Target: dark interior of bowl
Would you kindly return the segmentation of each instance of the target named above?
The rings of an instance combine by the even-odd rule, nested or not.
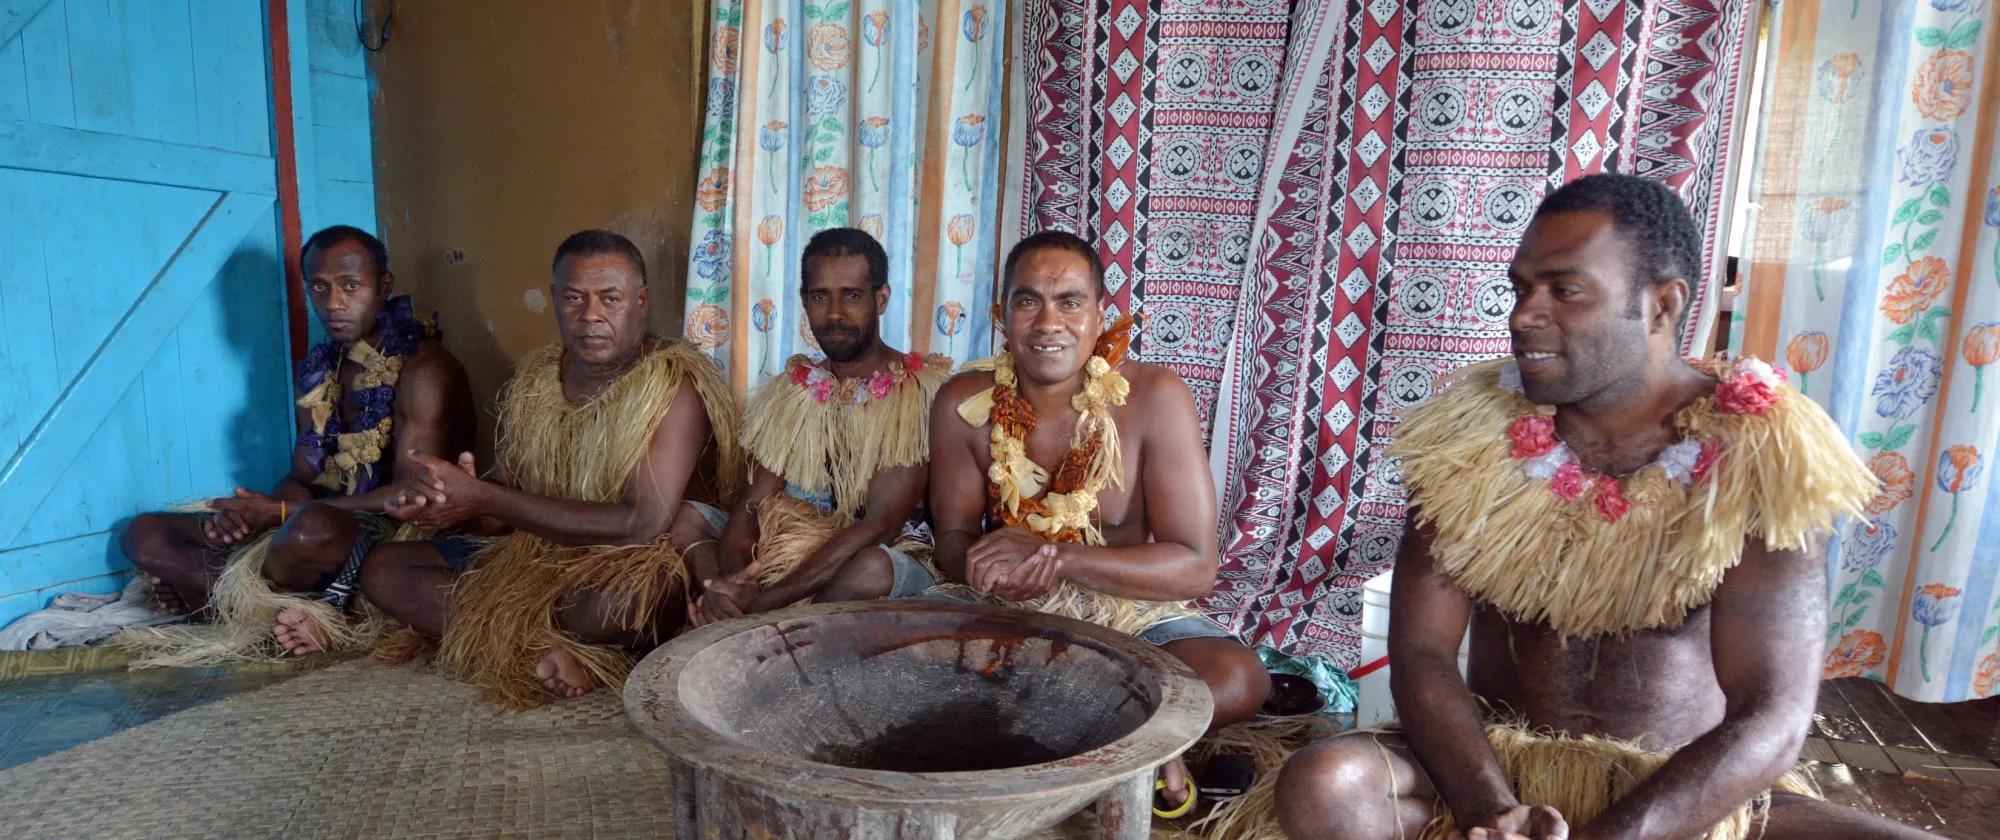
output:
[[[1025,614],[1001,616],[941,610],[910,610],[826,615],[753,628],[718,641],[692,657],[681,679],[680,701],[704,725],[721,734],[772,751],[843,767],[904,772],[967,772],[1020,767],[1058,760],[1102,747],[1138,729],[1159,706],[1159,683],[1140,663],[1096,641],[1070,634]]]

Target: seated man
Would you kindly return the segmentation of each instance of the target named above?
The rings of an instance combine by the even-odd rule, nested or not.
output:
[[[157,579],[156,598],[171,611],[215,614],[227,627],[238,648],[275,636],[286,651],[302,653],[319,646],[351,596],[362,556],[394,529],[394,521],[380,515],[394,493],[390,478],[411,476],[416,463],[395,453],[410,451],[431,455],[460,451],[474,440],[475,412],[463,367],[443,346],[433,321],[413,314],[409,296],[390,297],[395,283],[382,242],[358,228],[337,225],[315,233],[302,247],[301,262],[311,306],[330,340],[312,348],[297,370],[299,436],[290,473],[269,496],[238,487],[234,496],[209,502],[209,514],[151,513],[135,517],[123,536],[123,547],[135,565]],[[315,592],[327,607],[315,607],[310,599],[278,597],[271,587],[291,593]],[[212,602],[211,595],[227,565],[235,572]]]
[[[1678,343],[1691,283],[1701,268],[1700,231],[1679,199],[1657,181],[1601,174],[1572,182],[1542,202],[1514,258],[1513,358],[1472,366],[1448,389],[1406,415],[1391,453],[1401,459],[1412,510],[1394,578],[1389,649],[1400,728],[1341,736],[1296,753],[1277,780],[1277,816],[1292,837],[1647,838],[1918,838],[1924,833],[1810,798],[1791,774],[1814,710],[1826,621],[1822,535],[1841,513],[1858,512],[1877,486],[1828,417],[1761,362],[1713,363],[1682,359]],[[1455,655],[1470,624],[1469,674],[1461,678]]]
[[[1180,377],[1163,368],[1125,359],[1132,323],[1128,316],[1107,327],[1102,267],[1092,246],[1072,234],[1042,231],[1016,244],[1005,261],[999,319],[1006,349],[947,381],[932,409],[929,501],[937,530],[939,567],[949,579],[1018,606],[1091,621],[1155,644],[1185,662],[1205,681],[1214,698],[1213,728],[1254,716],[1270,690],[1269,677],[1255,653],[1183,603],[1212,591],[1218,564],[1217,509],[1192,394]],[[1178,759],[1166,767],[1166,801],[1176,806],[1188,800],[1192,785]]]
[[[801,294],[810,329],[827,359],[819,363],[794,355],[785,375],[769,378],[757,391],[746,412],[743,446],[751,461],[752,483],[736,504],[720,544],[720,570],[729,576],[717,580],[713,544],[689,554],[690,564],[708,587],[692,610],[696,624],[810,600],[833,601],[921,595],[936,579],[928,565],[932,540],[920,506],[927,482],[929,403],[950,372],[950,358],[898,352],[880,340],[879,319],[889,301],[888,258],[880,244],[865,232],[841,227],[816,233],[803,250]]]
[[[456,464],[420,454],[421,474],[401,486],[390,515],[436,528],[499,537],[486,542],[459,532],[436,540],[386,543],[370,553],[361,576],[363,590],[378,607],[439,644],[438,665],[519,708],[582,694],[601,684],[618,685],[631,665],[631,653],[673,634],[685,619],[686,573],[680,553],[719,528],[722,512],[702,503],[730,498],[742,476],[733,440],[737,417],[733,396],[713,363],[687,343],[646,334],[649,300],[642,255],[628,239],[610,231],[587,230],[568,237],[555,252],[552,289],[560,340],[526,356],[499,398],[496,481],[477,478],[468,452]]]

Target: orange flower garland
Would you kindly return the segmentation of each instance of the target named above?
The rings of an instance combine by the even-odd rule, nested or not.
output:
[[[998,477],[1015,473],[1017,465],[1005,462],[1026,458],[1025,441],[1038,425],[1033,405],[1014,388],[1011,358],[1003,354],[996,362],[991,414],[994,469],[989,470],[989,498],[993,500],[990,514],[1008,527],[1025,527],[1052,541],[1073,543],[1096,542],[1095,528],[1088,524],[1106,477],[1116,480],[1116,470],[1100,469],[1107,439],[1116,435],[1104,403],[1123,404],[1123,388],[1099,384],[1123,361],[1130,347],[1133,319],[1127,315],[1115,321],[1098,339],[1086,368],[1086,387],[1073,401],[1084,416],[1079,419],[1079,440],[1072,443],[1048,482],[1046,495],[1030,499],[1031,493],[1008,493]]]

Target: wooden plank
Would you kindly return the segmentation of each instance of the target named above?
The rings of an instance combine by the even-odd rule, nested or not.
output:
[[[49,5],[44,12],[31,20],[19,36],[24,52],[24,69],[26,77],[30,119],[36,122],[60,126],[74,126],[75,112],[72,96],[69,45],[64,4],[57,2]]]
[[[48,542],[0,551],[0,594],[13,595],[40,590],[70,582],[116,572],[130,566],[115,546],[116,535],[106,530]]]
[[[1839,741],[1870,742],[1872,737],[1841,693],[1829,682],[1821,682],[1818,697],[1818,705],[1813,719],[1817,732],[1828,739]]]
[[[1897,775],[1857,771],[1854,775],[1854,784],[1867,793],[1873,806],[1870,812],[1904,824],[1928,830],[1937,828],[1944,822],[1924,793],[1925,787]],[[1961,787],[1952,783],[1953,788]]]
[[[317,166],[312,169],[318,179],[325,180],[337,180],[355,182],[373,182],[372,147],[368,129],[365,125],[357,128],[313,125],[310,130],[314,137],[314,149]]]
[[[125,135],[133,134],[133,95],[130,59],[140,45],[126,41],[124,29],[114,17],[108,0],[66,0],[73,101],[76,109],[76,128]]]
[[[1890,699],[1880,685],[1870,680],[1858,678],[1849,678],[1828,683],[1827,687],[1841,692],[1862,723],[1873,735],[1875,742],[1885,746],[1921,750],[1933,750],[1932,746],[1905,717],[1895,702]]]
[[[0,544],[11,543],[51,487],[45,479],[70,463],[84,446],[96,415],[129,387],[140,369],[132,360],[151,357],[196,300],[216,278],[215,266],[223,264],[270,204],[269,196],[231,194],[223,196],[136,302],[25,440],[23,446],[0,469]]]
[[[222,495],[239,485],[269,490],[288,468],[291,445],[290,381],[283,304],[282,260],[275,247],[278,226],[274,206],[267,206],[251,233],[217,275],[207,295],[185,315],[176,332],[183,361],[180,390],[191,397],[183,403],[184,431],[191,450],[189,496],[200,497]]]
[[[8,444],[0,452],[12,456],[39,416],[60,392],[61,384],[51,360],[57,357],[53,331],[54,318],[49,299],[43,253],[43,226],[32,201],[0,201],[0,251],[10,256],[0,263],[0,298],[5,299],[8,318],[0,335],[0,343],[5,343],[10,364],[0,382],[7,397],[0,400],[0,434]],[[34,195],[34,175],[0,168],[0,196]]]
[[[27,121],[30,117],[24,47],[19,39],[0,42],[0,120]]]
[[[219,191],[272,196],[276,190],[271,158],[197,146],[188,146],[47,125],[20,123],[0,123],[0,159],[10,168]]]
[[[165,341],[153,359],[148,362],[141,376],[143,390],[148,438],[146,449],[152,456],[151,463],[154,474],[147,482],[150,502],[147,507],[155,509],[170,507],[188,498],[192,494],[189,467],[189,450],[191,442],[186,433],[184,404],[186,399],[180,388],[180,355],[177,328],[175,338]]]
[[[371,124],[369,90],[366,80],[316,70],[309,73],[309,88],[312,105],[312,124],[365,130]]]
[[[1932,746],[1941,752],[1972,756],[2000,757],[2000,696],[1956,703],[1923,703],[1888,694],[1904,715]]]
[[[64,540],[75,534],[108,531],[137,512],[150,507],[139,484],[152,457],[145,449],[146,437],[143,392],[136,376],[127,390],[108,405],[97,409],[101,419],[89,433],[87,441],[60,473],[47,477],[48,491],[12,544],[28,545]],[[39,572],[45,580],[55,573],[46,568]]]
[[[309,231],[334,224],[350,224],[365,230],[376,231],[376,217],[375,188],[373,183],[330,180],[323,180],[318,183],[317,219],[306,219],[304,228]]]
[[[52,363],[61,382],[68,382],[110,332],[132,302],[214,204],[216,193],[129,182],[39,173],[31,181],[35,188],[27,194],[44,229],[43,250],[56,350]],[[46,403],[31,407],[36,416],[48,407]]]
[[[12,40],[23,31],[36,16],[49,4],[52,0],[0,0],[0,44],[4,44]]]
[[[184,145],[199,144],[200,132],[196,111],[195,72],[187,4],[184,0],[114,0],[114,14],[121,23],[127,43],[144,47],[133,51],[129,66],[133,96],[133,135]]]
[[[309,34],[308,65],[311,70],[341,75],[357,79],[365,79],[367,75],[366,52],[361,46],[352,22],[348,18],[335,19],[308,13],[304,20]]]
[[[256,0],[202,0],[190,4],[189,11],[201,145],[252,155],[271,155],[268,73],[262,4]]]

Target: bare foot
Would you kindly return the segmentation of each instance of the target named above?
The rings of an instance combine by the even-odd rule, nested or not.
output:
[[[1189,799],[1190,791],[1188,769],[1183,759],[1178,755],[1160,768],[1159,777],[1166,785],[1160,792],[1161,797],[1173,808],[1178,808]]]
[[[302,656],[323,651],[327,645],[326,634],[313,619],[310,613],[300,607],[290,607],[279,613],[272,631],[275,638],[286,653],[296,656]]]
[[[151,580],[151,605],[154,611],[179,616],[189,613],[185,599],[170,585],[154,576]]]
[[[580,697],[594,689],[595,685],[589,673],[569,650],[557,649],[547,654],[537,663],[536,674],[546,689],[557,697],[568,698]]]

